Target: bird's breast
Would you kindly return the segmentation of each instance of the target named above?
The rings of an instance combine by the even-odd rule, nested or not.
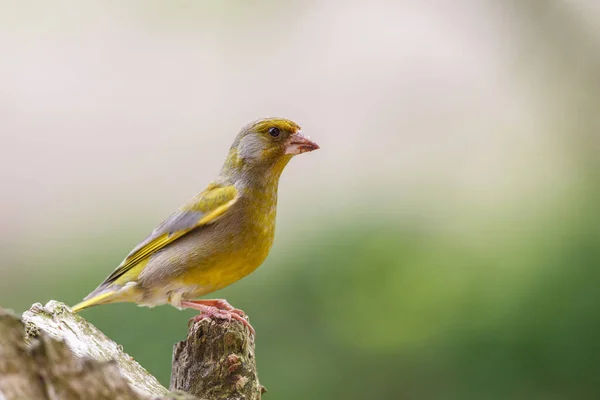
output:
[[[218,290],[233,283],[249,274],[261,265],[268,255],[274,240],[276,211],[276,200],[262,199],[251,200],[242,198],[231,210],[219,220],[197,235],[200,242],[193,263],[194,267],[189,269],[183,277],[186,284],[212,288],[212,290]]]

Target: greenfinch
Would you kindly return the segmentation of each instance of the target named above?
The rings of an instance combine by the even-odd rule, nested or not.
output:
[[[154,229],[150,235],[133,249],[116,269],[92,292],[80,303],[72,308],[76,312],[95,305],[119,302],[131,302],[150,307],[167,303],[179,309],[190,308],[199,310],[202,316],[239,320],[254,333],[243,312],[233,307],[225,300],[198,300],[197,298],[228,286],[249,274],[262,264],[270,250],[274,239],[278,185],[281,173],[293,156],[318,149],[319,146],[302,133],[300,126],[291,120],[280,118],[267,118],[252,122],[244,127],[234,140],[218,178]]]

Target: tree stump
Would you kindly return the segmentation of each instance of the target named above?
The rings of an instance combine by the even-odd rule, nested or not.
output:
[[[206,319],[202,319],[190,325],[186,340],[178,343],[174,346],[170,390],[180,390],[206,399],[259,400],[265,389],[260,385],[257,377],[253,338],[242,324],[235,320],[229,321]]]

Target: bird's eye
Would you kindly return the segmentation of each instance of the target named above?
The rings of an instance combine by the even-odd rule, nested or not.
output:
[[[271,127],[268,131],[271,136],[274,137],[278,137],[280,134],[280,129],[276,127]]]

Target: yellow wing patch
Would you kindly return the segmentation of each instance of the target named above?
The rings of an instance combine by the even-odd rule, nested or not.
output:
[[[187,211],[209,213],[222,206],[226,206],[237,198],[237,189],[233,186],[229,186],[221,187],[215,184],[211,184],[202,192],[181,208],[182,211]]]
[[[150,236],[134,249],[125,259],[122,263],[90,296],[99,291],[105,289],[113,283],[121,285],[136,279],[143,268],[142,262],[158,251],[191,231],[200,227],[214,222],[228,210],[238,199],[238,192],[234,186],[219,186],[211,183],[206,189],[157,227]],[[136,268],[139,264],[142,268]]]

